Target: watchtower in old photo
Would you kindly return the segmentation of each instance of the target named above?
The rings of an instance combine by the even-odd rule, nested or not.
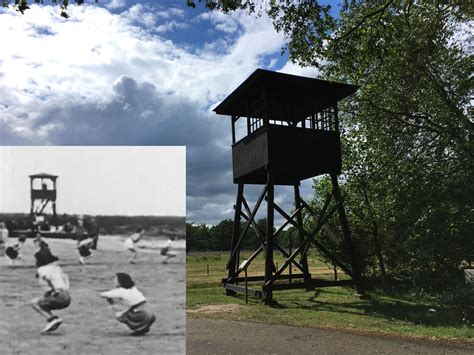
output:
[[[31,198],[30,213],[32,217],[43,216],[47,212],[52,213],[52,224],[55,225],[57,220],[56,205],[57,192],[56,183],[58,177],[59,176],[45,173],[39,173],[37,174],[29,175],[30,179],[30,194]]]

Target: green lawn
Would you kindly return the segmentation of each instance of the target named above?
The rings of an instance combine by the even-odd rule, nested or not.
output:
[[[279,304],[279,308],[273,308],[263,305],[260,300],[250,298],[247,306],[244,296],[240,295],[232,297],[224,295],[223,290],[220,286],[220,279],[225,276],[226,253],[214,253],[206,255],[187,255],[187,309],[196,309],[203,305],[222,304],[242,304],[240,311],[205,315],[205,316],[259,322],[286,324],[298,326],[355,329],[365,331],[444,339],[456,339],[474,343],[474,328],[462,323],[460,310],[439,304],[435,300],[407,295],[398,296],[372,292],[370,300],[363,300],[358,297],[353,289],[348,287],[340,287],[324,288],[309,292],[303,290],[275,291],[274,298]],[[313,275],[330,279],[334,277],[333,269],[313,258],[308,264],[318,266],[310,270]],[[249,275],[258,274],[263,268],[263,258],[255,260],[255,265],[249,271]],[[435,308],[438,312],[437,316],[431,318],[427,313],[428,308]],[[338,271],[338,277],[342,277],[342,273]],[[275,259],[280,265],[282,260]],[[253,288],[259,288],[256,283]]]

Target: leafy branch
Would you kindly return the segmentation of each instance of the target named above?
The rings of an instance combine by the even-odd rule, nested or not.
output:
[[[30,9],[29,4],[32,1],[24,0],[2,0],[2,7],[8,7],[12,6],[15,10],[23,14],[24,14],[26,10]],[[59,5],[61,10],[60,15],[65,18],[70,18],[66,11],[69,4],[69,0],[64,0],[60,1],[56,0],[50,0],[51,5]],[[74,0],[76,5],[83,5],[85,2],[85,0]],[[44,0],[34,0],[34,4],[42,5],[44,4]],[[99,0],[94,0],[95,3],[98,3]]]

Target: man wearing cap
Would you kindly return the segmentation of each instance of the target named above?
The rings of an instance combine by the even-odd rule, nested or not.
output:
[[[70,304],[69,287],[69,281],[67,276],[62,270],[58,263],[58,258],[52,254],[47,244],[43,242],[39,251],[35,253],[36,265],[38,268],[36,273],[40,283],[46,291],[43,297],[35,298],[29,302],[33,309],[46,319],[47,323],[42,332],[45,333],[51,332],[59,327],[63,320],[57,316],[52,314],[51,311],[67,308]]]

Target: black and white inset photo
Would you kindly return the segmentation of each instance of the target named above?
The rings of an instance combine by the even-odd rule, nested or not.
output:
[[[0,353],[72,353],[76,354],[123,353],[185,353],[185,192],[186,186],[185,147],[105,146],[17,146],[0,148]]]

